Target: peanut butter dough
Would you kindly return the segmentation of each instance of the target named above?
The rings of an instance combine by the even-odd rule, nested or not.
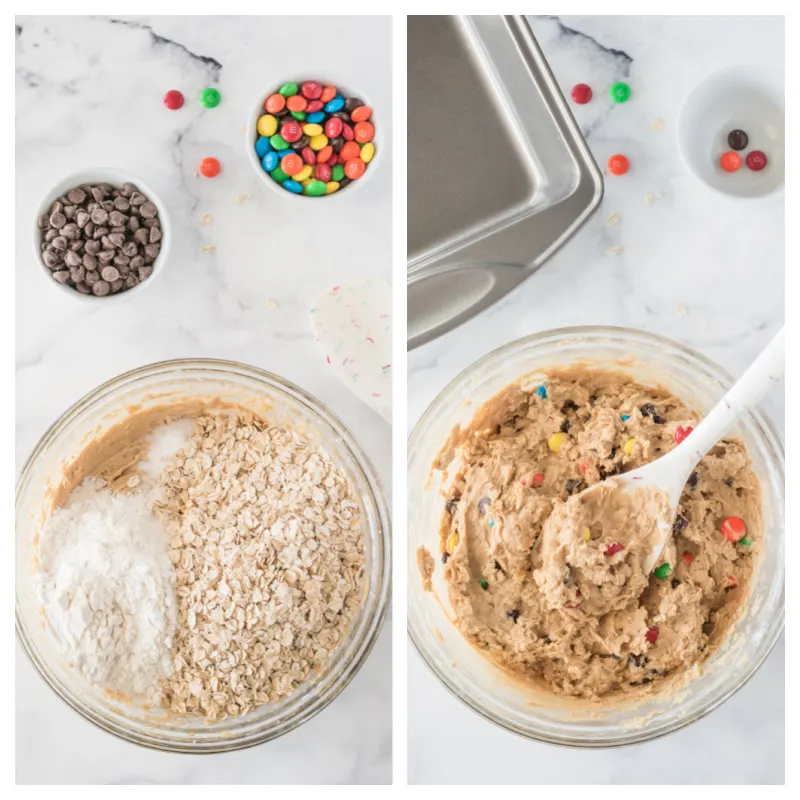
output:
[[[551,372],[543,385],[512,384],[479,409],[468,428],[455,428],[433,466],[454,475],[444,506],[440,531],[441,559],[458,630],[502,668],[560,694],[591,700],[635,698],[673,684],[691,667],[707,658],[732,625],[744,596],[761,536],[760,487],[741,442],[723,439],[702,460],[683,491],[671,539],[662,556],[664,578],[642,573],[641,555],[667,500],[657,492],[610,503],[613,477],[652,461],[675,446],[675,430],[696,425],[699,416],[664,388],[639,385],[623,373],[577,370]],[[749,534],[744,544],[730,542],[719,533],[722,518],[732,515],[744,518]],[[606,479],[610,486],[585,503],[576,497],[583,489]],[[420,556],[426,583],[430,585],[430,561]]]

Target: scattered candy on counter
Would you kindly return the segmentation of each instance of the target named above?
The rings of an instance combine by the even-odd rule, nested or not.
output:
[[[734,543],[738,542],[747,535],[747,529],[744,520],[738,517],[730,516],[724,519],[720,528],[722,535],[729,541]]]
[[[166,107],[170,110],[179,110],[184,104],[184,96],[179,90],[170,90],[164,95],[163,102]]]
[[[767,157],[762,151],[751,151],[746,157],[745,163],[752,171],[759,171],[765,168],[768,162]]]
[[[199,166],[199,172],[204,176],[210,178],[216,177],[220,173],[221,167],[219,161],[212,157],[207,157],[202,160]]]
[[[201,92],[200,99],[203,106],[210,109],[218,106],[221,100],[221,95],[219,91],[213,88],[206,88]]]
[[[572,88],[571,95],[574,102],[581,105],[586,104],[592,99],[592,90],[587,84],[579,83]]]
[[[300,84],[287,82],[265,100],[265,114],[258,119],[255,149],[264,170],[287,191],[311,197],[318,197],[332,194],[361,178],[375,154],[375,130],[372,120],[372,109],[356,97],[345,97],[333,86],[328,86],[316,81],[306,81]]]
[[[678,426],[674,434],[674,439],[677,444],[679,444],[690,435],[694,428],[690,426],[684,428],[683,426]]]
[[[611,173],[615,175],[623,175],[629,171],[630,163],[627,157],[621,154],[613,154],[608,161],[608,168]]]
[[[623,82],[616,82],[609,88],[609,95],[615,103],[624,103],[631,97],[631,90],[629,85]]]

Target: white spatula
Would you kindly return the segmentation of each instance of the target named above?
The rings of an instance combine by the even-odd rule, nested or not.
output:
[[[391,290],[388,284],[379,278],[370,277],[357,279],[335,286],[316,300],[311,309],[312,322],[318,342],[330,367],[353,393],[391,424],[391,370],[392,350],[391,327]]]

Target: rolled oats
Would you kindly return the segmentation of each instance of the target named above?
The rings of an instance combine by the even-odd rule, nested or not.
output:
[[[314,449],[295,432],[244,414],[220,414],[198,417],[192,441],[162,473],[163,501],[154,507],[166,528],[177,579],[178,623],[173,675],[163,688],[166,704],[176,713],[203,715],[210,721],[241,714],[290,694],[326,661],[345,636],[361,601],[365,556],[359,507],[344,473],[323,449]]]

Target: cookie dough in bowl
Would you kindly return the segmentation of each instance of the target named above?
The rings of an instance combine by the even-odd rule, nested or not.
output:
[[[368,655],[386,613],[389,582],[389,521],[387,505],[374,470],[348,431],[314,398],[272,374],[230,362],[199,360],[158,363],[115,378],[77,403],[44,436],[24,468],[17,495],[17,631],[23,647],[45,680],[74,709],[112,734],[149,747],[182,752],[216,752],[254,745],[285,733],[320,711],[344,688]]]
[[[781,445],[768,422],[753,414],[704,458],[683,493],[673,535],[652,575],[644,575],[641,564],[655,518],[667,511],[659,492],[634,492],[619,503],[613,477],[649,462],[675,445],[730,386],[732,380],[718,368],[680,345],[636,331],[585,328],[556,331],[520,340],[484,358],[456,379],[436,400],[413,432],[409,450],[409,557],[415,566],[409,580],[409,630],[424,659],[448,688],[484,716],[521,734],[556,743],[595,746],[643,741],[674,730],[708,712],[747,680],[770,650],[781,629],[783,601],[783,481]],[[744,519],[748,534],[732,536],[722,523],[729,518]],[[583,497],[580,490],[600,483],[602,488]]]

